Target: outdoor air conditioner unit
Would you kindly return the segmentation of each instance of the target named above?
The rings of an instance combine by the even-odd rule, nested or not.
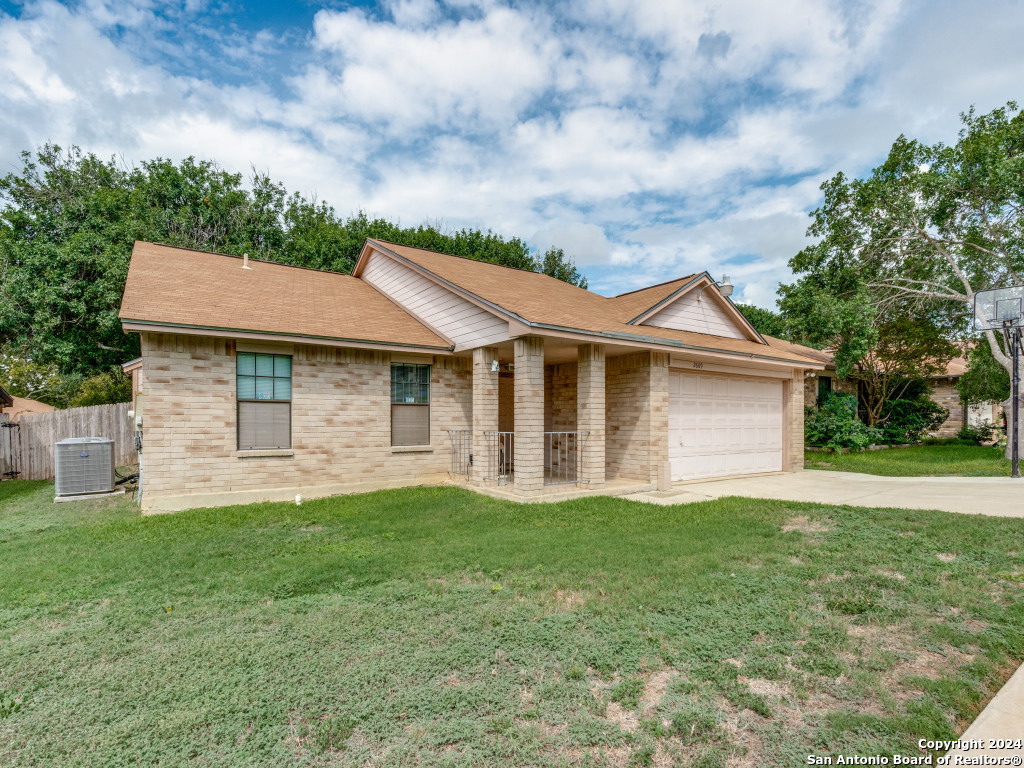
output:
[[[57,442],[55,446],[55,487],[57,497],[96,493],[108,493],[115,490],[114,460],[114,444],[111,439],[103,437],[86,437],[84,438],[70,438]]]

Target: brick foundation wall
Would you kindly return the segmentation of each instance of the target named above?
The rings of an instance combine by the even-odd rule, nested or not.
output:
[[[470,359],[433,357],[431,389],[431,447],[424,452],[394,452],[390,444],[390,353],[309,345],[288,345],[279,352],[292,354],[292,456],[241,457],[236,449],[235,344],[231,339],[163,334],[142,334],[145,409],[143,471],[144,507],[167,497],[361,483],[414,481],[447,476],[449,466],[448,429],[469,429],[472,415],[472,376]]]

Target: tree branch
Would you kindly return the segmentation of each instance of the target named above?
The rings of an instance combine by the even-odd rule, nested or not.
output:
[[[885,288],[904,293],[943,300],[950,300],[966,302],[970,302],[970,296],[956,293],[940,293],[932,291],[910,288],[906,286],[896,285],[885,282],[871,282],[866,284],[870,287]]]

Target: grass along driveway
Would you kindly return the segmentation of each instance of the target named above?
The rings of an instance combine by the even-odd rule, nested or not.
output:
[[[914,752],[918,738],[954,738],[1024,656],[1024,520],[975,518],[940,513],[842,508],[734,498],[671,508],[598,498],[548,505],[509,504],[453,488],[410,489],[292,504],[263,504],[143,518],[125,501],[53,505],[50,484],[9,481],[0,487],[0,766],[137,764],[245,766],[434,765],[797,765],[811,752],[879,753]]]
[[[922,445],[909,447],[841,454],[807,452],[805,456],[805,467],[809,469],[819,469],[862,473],[889,476],[997,476],[1008,477],[1010,473],[1010,462],[1003,454],[1003,448],[991,446],[957,445]]]

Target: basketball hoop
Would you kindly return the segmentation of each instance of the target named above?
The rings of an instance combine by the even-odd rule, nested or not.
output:
[[[1011,287],[980,291],[975,294],[974,311],[974,326],[978,331],[993,330],[1003,330],[1008,328],[1021,327],[1024,323],[1024,286],[1015,286]]]
[[[1021,347],[1022,327],[1024,327],[1024,286],[1009,287],[980,291],[975,294],[974,309],[974,328],[980,331],[1002,331],[1005,340],[1012,356],[1012,404],[1012,435],[1008,430],[1008,438],[1012,440],[1011,452],[1012,470],[1012,477],[1019,478],[1019,407],[1020,393],[1019,358]]]

